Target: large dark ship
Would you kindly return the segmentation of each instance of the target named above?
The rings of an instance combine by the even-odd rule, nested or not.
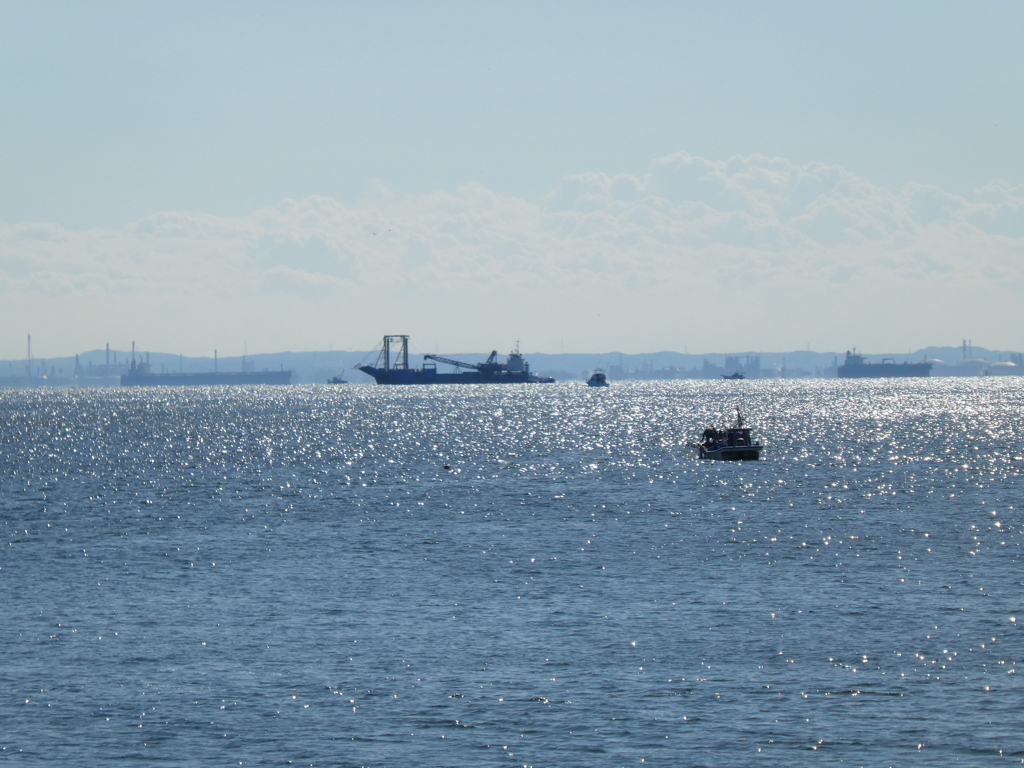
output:
[[[489,383],[551,383],[555,380],[550,377],[542,377],[530,373],[529,366],[517,349],[509,354],[505,363],[497,362],[497,351],[493,351],[484,363],[470,363],[429,354],[424,355],[424,366],[418,369],[409,367],[408,352],[408,335],[389,335],[383,337],[381,352],[374,366],[356,366],[360,370],[373,377],[377,384],[398,385],[462,383],[466,384]],[[444,363],[464,370],[447,373],[438,372],[436,363]]]
[[[928,362],[914,363],[896,363],[892,358],[883,358],[882,362],[874,363],[867,362],[864,355],[848,352],[844,363],[837,368],[837,378],[879,378],[902,377],[929,377],[932,365]]]

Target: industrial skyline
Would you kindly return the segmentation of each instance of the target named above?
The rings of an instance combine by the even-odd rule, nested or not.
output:
[[[108,386],[120,384],[120,377],[130,371],[133,359],[156,373],[184,374],[275,371],[284,370],[295,371],[290,383],[322,383],[338,375],[353,383],[369,383],[371,379],[355,369],[378,359],[380,350],[341,350],[221,355],[218,349],[208,356],[193,356],[141,349],[106,348],[91,349],[66,357],[33,357],[30,349],[24,358],[0,360],[0,387],[49,385],[64,386]],[[524,352],[536,373],[563,381],[585,379],[594,368],[606,370],[615,380],[640,379],[714,379],[741,371],[748,378],[834,378],[844,358],[843,352],[804,350],[781,352],[756,351],[691,353],[668,350],[637,353]],[[887,359],[902,363],[931,362],[931,376],[1024,376],[1024,354],[1015,351],[986,349],[964,339],[960,346],[930,347],[902,352],[876,352],[865,356],[871,363]],[[430,358],[437,359],[436,353],[413,347],[409,355],[409,367],[420,367]],[[481,351],[445,353],[469,362],[483,362],[489,353]],[[439,370],[450,370],[441,363]]]

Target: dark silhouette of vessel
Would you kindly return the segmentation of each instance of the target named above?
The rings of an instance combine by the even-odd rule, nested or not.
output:
[[[293,372],[289,370],[254,372],[208,372],[186,373],[157,373],[136,370],[120,376],[121,386],[159,386],[224,385],[289,384]]]
[[[133,344],[131,365],[128,372],[120,376],[120,386],[168,386],[247,385],[270,384],[280,385],[291,383],[292,370],[266,371],[210,372],[182,373],[154,373],[148,362],[137,362],[135,358],[135,348]]]
[[[712,459],[734,461],[759,460],[764,445],[751,438],[751,429],[745,426],[741,413],[738,408],[736,422],[731,426],[720,430],[711,425],[705,429],[700,442],[693,445],[698,449],[698,454],[701,459]]]
[[[522,383],[552,383],[555,379],[531,374],[528,365],[519,352],[518,348],[509,354],[505,363],[498,363],[496,350],[482,363],[470,363],[429,354],[424,355],[423,368],[410,368],[408,360],[408,335],[388,335],[383,337],[381,351],[375,366],[356,366],[360,370],[374,378],[377,384],[397,385],[469,383],[499,383],[503,384]],[[463,370],[450,373],[437,372],[436,362],[449,364]]]
[[[879,378],[902,377],[929,377],[932,365],[928,362],[914,363],[896,363],[892,358],[885,358],[879,363],[870,363],[866,361],[865,356],[852,352],[847,351],[844,364],[837,367],[837,378]]]

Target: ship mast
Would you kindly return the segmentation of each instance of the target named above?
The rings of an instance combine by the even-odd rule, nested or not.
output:
[[[378,364],[383,363],[383,370],[389,370],[392,368],[391,363],[391,349],[393,343],[397,343],[399,347],[394,366],[395,369],[408,370],[408,335],[384,335],[381,354]]]

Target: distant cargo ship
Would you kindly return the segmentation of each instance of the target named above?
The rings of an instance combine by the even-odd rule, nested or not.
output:
[[[356,366],[360,370],[374,378],[377,384],[394,385],[437,384],[461,383],[465,384],[488,383],[552,383],[555,379],[530,374],[529,367],[517,349],[509,354],[505,363],[497,362],[497,351],[493,351],[484,363],[470,363],[429,354],[424,355],[424,366],[418,369],[408,367],[408,335],[384,335],[380,354],[375,366]],[[437,361],[463,369],[459,372],[441,373],[437,371]],[[396,352],[392,360],[392,349]]]
[[[133,359],[129,372],[120,376],[121,386],[152,386],[227,385],[290,384],[292,370],[266,371],[260,372],[250,371],[238,372],[154,373],[148,363],[136,363]]]
[[[929,377],[932,366],[930,362],[913,363],[896,363],[892,358],[884,358],[880,363],[866,363],[865,356],[847,351],[844,364],[837,368],[838,378],[879,378],[902,377]]]

